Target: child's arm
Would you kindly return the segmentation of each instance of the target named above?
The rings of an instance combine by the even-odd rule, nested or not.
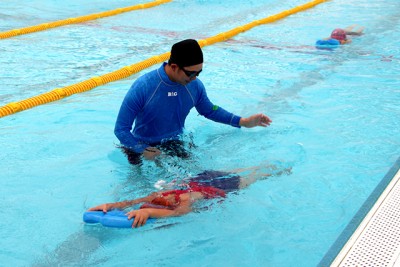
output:
[[[155,198],[156,194],[157,193],[153,193],[145,197],[136,199],[119,202],[111,203],[105,203],[91,208],[87,211],[101,211],[106,212],[113,209],[123,209],[130,206],[144,202],[149,202]]]
[[[363,29],[364,31],[365,27],[356,25],[353,25],[349,26],[344,29],[347,35],[362,35],[363,33]],[[353,29],[355,28],[358,27],[358,29],[356,30]]]
[[[191,201],[189,200],[183,200],[174,210],[166,209],[144,208],[145,209],[134,210],[127,213],[128,219],[135,218],[133,224],[132,223],[132,228],[143,226],[146,222],[148,218],[158,218],[167,217],[178,216],[189,213],[192,209],[191,208]]]

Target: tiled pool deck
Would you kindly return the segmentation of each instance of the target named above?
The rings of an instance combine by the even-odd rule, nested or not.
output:
[[[399,158],[356,215],[320,263],[319,266],[330,266],[334,267],[338,266],[342,267],[346,266],[373,266],[400,266],[400,158]]]

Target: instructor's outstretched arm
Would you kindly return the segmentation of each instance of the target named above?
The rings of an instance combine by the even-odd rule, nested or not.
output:
[[[246,118],[241,118],[239,122],[239,125],[245,127],[250,128],[258,126],[265,127],[269,126],[272,122],[272,121],[269,117],[265,115],[260,113],[261,114],[256,114]]]

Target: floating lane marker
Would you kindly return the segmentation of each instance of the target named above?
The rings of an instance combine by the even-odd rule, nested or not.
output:
[[[112,10],[102,12],[78,17],[65,19],[41,24],[27,27],[18,29],[15,29],[3,32],[0,32],[0,39],[4,39],[26,34],[42,31],[50,29],[67,25],[80,23],[93,20],[116,15],[132,11],[137,10],[149,8],[166,3],[173,1],[171,0],[156,0],[156,1],[145,3],[127,7],[119,8]]]
[[[166,52],[166,53],[154,56],[148,59],[142,61],[122,68],[113,72],[99,76],[91,78],[82,82],[61,88],[58,88],[51,91],[17,102],[8,103],[4,106],[0,107],[0,118],[6,116],[40,105],[55,101],[71,95],[73,94],[80,93],[90,90],[98,86],[126,78],[154,65],[165,61],[169,59],[170,52]],[[309,9],[328,0],[315,0],[310,2],[268,17],[243,25],[222,33],[220,33],[212,37],[204,39],[198,41],[201,47],[224,41],[243,32],[247,31],[257,26],[277,21],[290,15]]]

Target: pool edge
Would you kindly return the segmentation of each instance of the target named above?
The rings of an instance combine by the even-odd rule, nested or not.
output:
[[[336,240],[329,249],[317,266],[321,267],[330,266],[334,262],[336,258],[346,245],[368,214],[377,203],[378,200],[386,189],[392,189],[388,187],[391,182],[395,180],[396,176],[400,170],[400,156],[392,166],[380,182],[372,192],[349,223]]]

